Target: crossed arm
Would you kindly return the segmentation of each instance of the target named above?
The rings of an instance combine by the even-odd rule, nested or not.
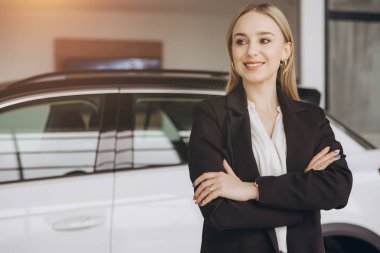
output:
[[[224,160],[222,133],[212,109],[206,102],[195,108],[195,117],[189,147],[189,161],[190,175],[195,187],[194,199],[199,205],[206,222],[210,225],[219,230],[245,228],[269,228],[292,225],[302,222],[302,210],[327,209],[345,206],[351,188],[352,178],[345,162],[336,154],[341,152],[341,147],[337,143],[327,120],[322,112],[320,128],[324,137],[320,145],[325,147],[313,158],[303,172],[286,174],[278,177],[259,177],[257,181],[259,188],[252,182],[242,182]],[[330,144],[335,148],[329,151]],[[213,135],[207,135],[212,131]],[[337,190],[337,186],[343,189]]]
[[[243,182],[238,178],[226,160],[223,160],[223,167],[225,172],[205,172],[194,181],[194,187],[198,187],[194,194],[195,203],[203,206],[219,196],[238,201],[259,200],[259,188],[257,182]],[[304,171],[305,173],[311,170],[317,171],[318,170],[324,170],[329,165],[335,161],[340,159],[339,150],[340,149],[329,152],[330,148],[328,145],[314,157]]]

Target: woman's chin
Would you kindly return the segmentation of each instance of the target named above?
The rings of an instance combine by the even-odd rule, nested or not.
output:
[[[276,79],[271,76],[259,74],[260,73],[250,73],[242,76],[243,82],[246,83],[250,83],[254,84],[265,83],[271,80],[274,80],[274,83]]]

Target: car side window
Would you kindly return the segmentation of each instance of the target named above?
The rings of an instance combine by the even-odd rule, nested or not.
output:
[[[20,104],[4,109],[0,112],[0,182],[15,181],[68,175],[76,173],[93,172],[96,159],[98,145],[100,124],[101,106],[103,99],[101,95],[89,95],[87,96],[78,96],[54,98]]]
[[[206,95],[180,94],[137,94],[135,97],[135,124],[133,134],[133,168],[139,168],[181,164],[187,162],[187,146],[190,134],[192,123],[192,110],[194,105],[207,97]]]

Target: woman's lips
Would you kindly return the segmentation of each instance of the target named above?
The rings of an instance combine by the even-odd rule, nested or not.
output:
[[[245,62],[244,65],[246,69],[252,71],[256,70],[261,67],[261,66],[265,64],[265,62],[251,61],[253,62]]]

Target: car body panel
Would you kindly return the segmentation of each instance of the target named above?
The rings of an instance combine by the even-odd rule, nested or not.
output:
[[[110,240],[112,196],[113,174],[107,173],[105,174],[95,174],[90,176],[70,177],[50,180],[34,181],[4,185],[0,185],[0,220],[1,234],[0,238],[1,252],[7,253],[24,252],[104,252],[110,252]],[[62,223],[66,223],[66,228],[62,228]],[[61,223],[61,229],[55,227]],[[98,222],[91,224],[91,220]]]
[[[380,163],[380,150],[378,149],[355,153],[347,155],[347,162],[353,174],[353,179],[354,181],[352,191],[347,205],[345,208],[337,210],[322,211],[322,223],[325,224],[334,223],[351,224],[365,228],[379,235],[380,235],[379,205],[377,200],[380,200],[380,193],[379,189],[380,185],[380,174],[378,171]]]
[[[200,246],[202,223],[201,215],[198,209],[192,200],[193,193],[191,184],[189,180],[188,170],[186,165],[147,169],[132,171],[120,171],[116,172],[114,213],[113,224],[112,252],[118,253],[125,252],[157,252],[161,253],[181,251],[186,253],[199,252]]]
[[[187,143],[190,135],[190,128],[180,128],[184,123],[189,124],[183,117],[191,117],[191,108],[176,106],[173,101],[194,103],[209,96],[224,95],[223,87],[226,81],[226,73],[195,71],[89,71],[91,72],[55,73],[43,75],[0,86],[0,243],[1,252],[91,252],[95,253],[114,252],[179,252],[198,252],[200,248],[202,226],[203,220],[198,207],[192,200],[193,190],[189,177],[183,145]],[[339,235],[341,228],[350,229],[349,225],[363,228],[373,232],[372,240],[380,241],[380,220],[377,215],[379,194],[379,182],[380,150],[358,140],[338,122],[329,116],[337,140],[341,142],[353,175],[354,184],[348,205],[343,209],[338,210],[322,211],[322,226],[329,225],[329,234]],[[2,131],[1,127],[6,125],[1,118],[9,108],[16,108],[20,105],[59,98],[101,95],[105,96],[104,110],[99,131],[44,133],[26,133],[22,134]],[[36,170],[46,159],[43,154],[55,151],[62,154],[55,157],[44,169]],[[150,114],[145,110],[150,104],[155,108],[152,112],[160,112],[162,116],[146,120]],[[19,180],[21,165],[33,167],[35,171],[25,171],[23,180]],[[32,162],[25,157],[21,152],[33,154]],[[94,164],[94,168],[86,168],[79,163]],[[80,154],[86,150],[90,151],[85,160]],[[69,166],[81,168],[77,170],[64,170]],[[63,165],[61,169],[53,168],[55,163]],[[306,92],[309,97],[314,92]],[[313,96],[310,101],[318,101]],[[156,127],[159,122],[163,128]],[[51,170],[55,173],[47,174]]]

